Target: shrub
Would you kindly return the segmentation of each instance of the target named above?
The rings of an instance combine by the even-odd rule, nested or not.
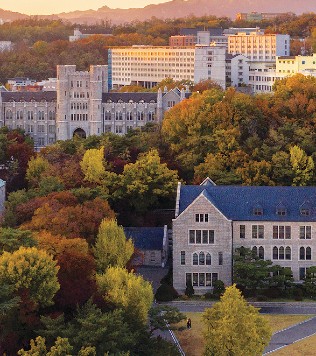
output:
[[[191,283],[187,283],[186,287],[185,294],[186,295],[189,297],[193,296],[195,292],[193,287]]]
[[[302,301],[303,299],[303,293],[302,289],[297,287],[294,292],[294,299],[297,301]]]
[[[167,301],[171,301],[179,296],[176,290],[171,286],[168,284],[164,283],[162,284],[161,284],[157,290],[155,295],[155,299],[158,301],[163,301],[161,302]]]
[[[213,294],[210,292],[208,292],[204,294],[205,299],[213,299]]]
[[[258,295],[257,297],[257,301],[262,302],[264,302],[268,300],[268,297],[265,295]]]
[[[268,297],[269,298],[279,298],[283,296],[282,290],[281,290],[277,287],[269,287],[271,288],[267,288],[264,292],[264,295]]]
[[[225,286],[223,281],[219,280],[218,280],[216,281],[215,281],[213,285],[214,287],[213,291],[213,295],[218,298],[225,292]]]

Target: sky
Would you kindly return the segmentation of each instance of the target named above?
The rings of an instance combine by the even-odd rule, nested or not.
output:
[[[95,10],[105,5],[111,8],[140,8],[150,4],[164,3],[171,0],[88,0],[32,0],[0,0],[0,9],[9,10],[31,15],[44,14],[42,15],[52,14],[77,10],[84,10],[93,9]]]

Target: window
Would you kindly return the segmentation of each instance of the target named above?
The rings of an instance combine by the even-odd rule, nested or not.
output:
[[[181,256],[180,261],[181,265],[185,265],[185,251],[181,251]]]
[[[300,247],[299,252],[299,256],[300,260],[311,260],[311,247]]]
[[[28,111],[28,120],[33,120],[33,111]]]
[[[218,273],[186,273],[186,285],[190,284],[194,287],[212,287],[214,284],[218,279]]]
[[[264,237],[264,226],[262,225],[252,225],[252,238],[254,239],[258,238],[263,239]]]
[[[214,244],[214,230],[189,230],[189,244]]]
[[[195,214],[195,221],[198,222],[208,222],[208,214]]]
[[[123,133],[123,129],[122,126],[116,126],[115,129],[115,133],[120,134],[118,133]]]
[[[199,254],[195,253],[193,255],[193,265],[198,265],[198,255]]]
[[[299,238],[302,239],[311,239],[311,226],[300,226],[300,233]]]
[[[104,120],[108,120],[106,121],[111,120],[111,112],[109,111],[105,111],[104,116]]]
[[[207,253],[206,256],[206,265],[211,265],[211,257],[210,253]]]
[[[245,225],[240,225],[240,238],[243,239],[245,238]]]
[[[38,120],[44,120],[45,119],[45,115],[44,111],[38,111]]]
[[[286,209],[283,207],[278,207],[276,210],[276,214],[280,216],[285,216],[286,214]]]
[[[299,270],[299,278],[300,280],[304,280],[306,275],[306,267],[300,267]]]
[[[137,112],[137,120],[139,121],[143,121],[144,119],[144,113],[142,112]]]
[[[200,252],[199,255],[199,265],[205,265],[205,256],[204,252]]]
[[[39,137],[38,140],[38,145],[40,146],[44,146],[45,144],[45,138],[41,137]]]
[[[38,125],[38,132],[40,133],[44,133],[45,131],[45,126],[43,125]]]
[[[223,252],[219,252],[218,255],[218,263],[219,265],[223,265]]]
[[[127,112],[126,115],[126,119],[129,121],[133,120],[132,113],[133,112]]]
[[[273,259],[276,260],[291,260],[291,247],[288,246],[286,247],[281,246],[279,247],[274,246],[273,249]]]
[[[273,226],[273,239],[291,239],[291,226]]]
[[[263,211],[262,207],[255,207],[253,210],[253,214],[257,216],[259,216],[263,215]]]

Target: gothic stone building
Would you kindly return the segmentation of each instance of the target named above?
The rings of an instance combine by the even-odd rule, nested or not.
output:
[[[179,183],[177,194],[176,211],[176,216],[173,222],[173,281],[175,289],[180,293],[184,293],[187,282],[192,283],[196,293],[201,294],[211,291],[214,281],[221,280],[227,285],[231,285],[233,278],[233,254],[235,249],[242,246],[252,249],[260,258],[272,260],[273,263],[292,269],[294,280],[298,282],[304,278],[307,268],[316,264],[316,187],[280,187],[248,186],[217,186],[208,178],[199,186],[184,186]]]
[[[118,134],[125,134],[129,130],[144,126],[147,122],[161,122],[164,112],[182,100],[189,97],[190,93],[178,89],[159,91],[155,93],[148,92],[142,93],[118,93],[108,92],[108,68],[104,65],[96,65],[90,66],[90,71],[76,71],[76,65],[59,65],[57,69],[57,91],[37,92],[0,92],[0,126],[6,126],[12,129],[19,128],[23,129],[34,139],[35,147],[39,148],[53,143],[57,140],[64,140],[72,138],[76,134],[85,137],[91,135],[99,135],[105,132],[112,132]]]

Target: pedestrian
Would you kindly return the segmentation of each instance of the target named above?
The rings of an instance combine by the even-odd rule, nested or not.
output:
[[[191,329],[191,320],[189,317],[187,320],[187,329]]]

